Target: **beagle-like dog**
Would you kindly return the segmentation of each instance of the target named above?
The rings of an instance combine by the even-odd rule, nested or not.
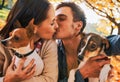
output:
[[[1,40],[1,44],[2,42],[5,46],[6,47],[12,49],[15,54],[15,64],[17,68],[18,62],[19,62],[21,58],[26,57],[27,59],[25,60],[24,67],[25,67],[29,64],[32,59],[36,60],[34,62],[36,65],[36,70],[34,74],[34,76],[40,75],[41,74],[44,67],[44,64],[41,57],[40,56],[37,52],[34,45],[34,23],[33,25],[34,20],[33,18],[25,28],[22,28],[22,27],[18,21],[17,20],[15,24],[17,27],[21,27],[19,28],[14,29],[11,33],[10,31],[9,37],[10,38],[8,38]],[[28,80],[23,81],[25,82],[31,82],[29,78]]]
[[[89,58],[100,54],[102,53],[106,54],[104,52],[105,49],[109,48],[109,43],[106,38],[104,38],[99,35],[94,33],[90,33],[86,34],[82,33],[84,34],[81,34],[82,38],[78,47],[78,59],[80,62],[80,63],[77,69],[75,69],[71,70],[69,76],[68,82],[74,82],[75,78],[75,75],[74,77],[76,70],[78,69],[84,65],[85,63]],[[88,78],[89,80],[89,82],[106,82],[108,77],[109,72],[111,69],[110,64],[106,64],[106,66],[105,64],[101,70],[99,77],[100,78]]]

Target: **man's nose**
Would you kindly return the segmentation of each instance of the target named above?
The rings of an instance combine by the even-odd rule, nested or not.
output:
[[[55,27],[53,28],[57,29],[59,27],[57,22],[55,20]]]

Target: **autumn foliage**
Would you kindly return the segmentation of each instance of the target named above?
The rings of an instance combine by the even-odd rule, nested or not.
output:
[[[0,30],[4,27],[5,23],[6,22],[0,19]]]

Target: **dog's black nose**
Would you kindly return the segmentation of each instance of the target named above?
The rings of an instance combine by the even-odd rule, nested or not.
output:
[[[83,60],[84,56],[82,55],[78,55],[78,58],[79,60]]]
[[[7,44],[7,42],[5,41],[0,40],[2,41],[0,41],[5,47]]]

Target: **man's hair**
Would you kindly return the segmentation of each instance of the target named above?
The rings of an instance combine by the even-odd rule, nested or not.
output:
[[[73,2],[61,2],[58,6],[57,4],[56,10],[62,7],[68,7],[72,10],[73,16],[73,20],[74,22],[78,21],[82,21],[83,22],[83,26],[81,30],[80,29],[80,33],[83,31],[86,25],[86,17],[83,11],[80,6],[79,6]]]

